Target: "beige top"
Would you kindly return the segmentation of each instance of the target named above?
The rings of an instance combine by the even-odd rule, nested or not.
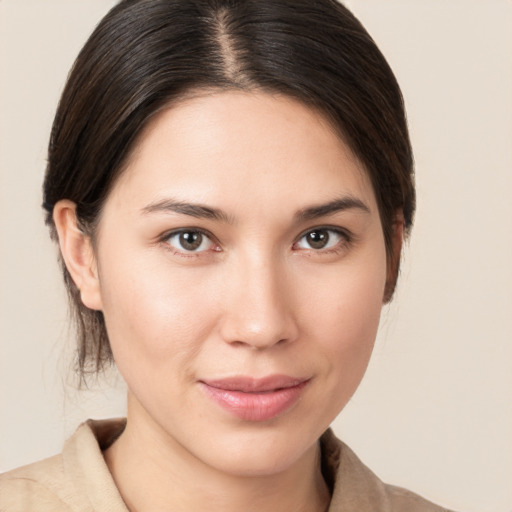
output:
[[[125,419],[97,421],[90,420],[80,426],[73,436],[66,442],[62,454],[44,460],[0,475],[0,512],[128,512],[105,463],[102,453],[124,430]],[[333,491],[329,512],[448,512],[443,509],[406,490],[382,483],[356,456],[356,455],[329,430],[321,437],[323,472],[327,482]]]

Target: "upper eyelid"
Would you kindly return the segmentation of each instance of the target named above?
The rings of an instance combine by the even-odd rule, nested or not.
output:
[[[160,235],[159,239],[164,241],[172,236],[182,233],[191,232],[195,232],[199,233],[208,238],[212,241],[216,242],[217,240],[215,236],[209,231],[202,228],[196,227],[187,227],[185,228],[178,228],[169,230]]]
[[[343,247],[347,247],[353,244],[355,240],[355,236],[348,230],[337,226],[318,226],[316,227],[310,228],[305,231],[293,242],[292,249],[296,251],[304,251],[308,252],[311,251],[316,254],[327,254],[338,251]],[[316,249],[312,248],[296,248],[300,241],[308,234],[315,231],[319,231],[321,230],[330,231],[335,233],[341,238],[333,247]]]
[[[195,232],[199,233],[210,241],[216,252],[221,248],[221,245],[217,238],[209,231],[201,228],[195,227],[189,227],[187,228],[178,228],[169,230],[165,232],[156,239],[158,244],[163,244],[171,248],[170,238],[182,233],[191,232]],[[202,251],[190,251],[182,250],[174,248],[176,253],[181,253],[190,257],[193,255],[196,257],[203,253],[207,252],[212,248]]]
[[[171,251],[176,255],[189,258],[197,258],[211,251],[213,246],[214,252],[218,252],[220,245],[217,239],[208,231],[201,228],[193,227],[195,228],[178,228],[167,231],[157,238],[157,243],[165,246],[167,250]],[[211,247],[200,251],[181,249],[175,247],[170,241],[171,238],[186,232],[194,232],[199,233],[210,241]]]
[[[332,231],[343,236],[348,239],[352,238],[352,235],[350,231],[346,229],[339,226],[323,225],[315,226],[307,229],[301,232],[297,237],[295,243],[308,234],[317,230],[321,230]]]

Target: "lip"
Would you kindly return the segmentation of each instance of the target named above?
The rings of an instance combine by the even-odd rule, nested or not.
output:
[[[203,380],[199,382],[206,395],[228,412],[244,421],[266,421],[281,415],[298,402],[302,395],[303,391],[309,382],[310,378],[298,378],[282,375],[273,375],[262,378],[256,378],[241,376],[222,379]]]

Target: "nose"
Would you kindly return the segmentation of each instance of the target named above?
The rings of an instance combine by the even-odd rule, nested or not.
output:
[[[285,271],[277,265],[266,259],[251,262],[239,265],[235,271],[230,273],[228,284],[225,290],[227,299],[221,326],[221,336],[227,342],[234,345],[244,346],[259,350],[269,348],[275,345],[287,343],[296,339],[298,335],[298,327],[294,314],[294,295]]]

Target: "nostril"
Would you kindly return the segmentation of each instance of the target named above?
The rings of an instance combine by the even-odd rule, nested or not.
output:
[[[289,341],[287,338],[282,338],[275,341],[273,341],[269,343],[260,345],[258,344],[251,344],[254,350],[259,351],[264,350],[270,347],[281,346],[285,344]]]
[[[247,346],[247,343],[246,343],[242,341],[234,340],[235,341],[231,341],[230,344],[235,347],[242,347]]]
[[[282,338],[275,341],[269,339],[265,341],[261,340],[257,341],[249,339],[245,341],[237,339],[231,340],[230,339],[229,343],[232,347],[249,348],[256,351],[260,351],[265,350],[272,346],[282,345],[290,341],[286,338]]]

